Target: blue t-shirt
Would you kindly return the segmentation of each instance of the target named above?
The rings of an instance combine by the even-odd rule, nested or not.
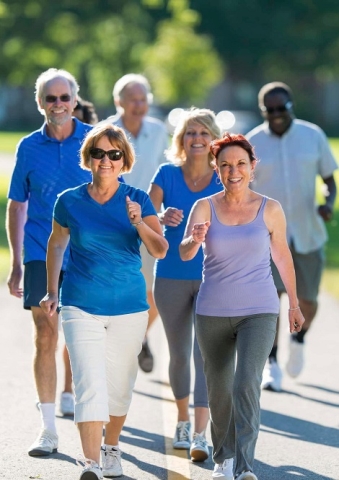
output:
[[[145,281],[141,271],[141,259],[139,251],[141,240],[137,230],[129,221],[126,208],[126,196],[141,205],[142,218],[157,214],[147,194],[143,191],[120,182],[118,190],[110,200],[102,205],[97,202],[89,195],[86,184],[64,191],[57,199],[53,215],[56,222],[70,231],[70,255],[62,285],[60,302],[62,306],[75,306],[89,313],[99,315],[119,315],[133,313],[148,310]]]
[[[9,189],[8,198],[20,202],[28,202],[27,220],[25,225],[24,240],[24,263],[36,260],[46,261],[46,252],[48,240],[52,227],[52,218],[53,208],[58,194],[66,189],[91,181],[91,172],[81,169],[79,165],[80,160],[79,151],[86,133],[93,127],[74,119],[75,125],[74,134],[62,141],[49,137],[46,132],[46,124],[36,131],[22,139],[18,145],[16,153],[16,162]],[[69,255],[65,252],[63,269],[66,264]]]
[[[155,277],[185,280],[201,280],[202,274],[203,253],[201,248],[193,259],[189,261],[182,261],[179,254],[179,246],[183,238],[189,214],[194,203],[200,199],[215,194],[223,189],[214,171],[210,184],[204,189],[198,192],[194,192],[189,189],[185,181],[181,167],[169,163],[161,165],[155,174],[151,182],[159,186],[163,191],[163,205],[165,209],[169,207],[174,207],[183,211],[184,219],[178,227],[164,226],[164,235],[169,244],[169,249],[165,258],[156,261],[155,272]]]

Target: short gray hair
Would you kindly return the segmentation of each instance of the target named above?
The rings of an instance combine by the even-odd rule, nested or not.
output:
[[[148,103],[151,104],[153,101],[153,95],[151,92],[151,87],[149,82],[146,77],[140,74],[131,73],[125,75],[118,80],[114,85],[112,94],[114,99],[122,99],[124,89],[128,86],[133,84],[137,84],[142,85],[145,89],[147,96]]]
[[[75,78],[72,74],[67,71],[62,69],[50,68],[39,75],[36,81],[35,86],[35,99],[37,104],[38,110],[44,115],[44,111],[40,108],[39,102],[42,98],[44,88],[47,82],[53,79],[58,78],[63,78],[68,81],[69,85],[70,85],[72,98],[76,98],[78,92],[80,88]]]

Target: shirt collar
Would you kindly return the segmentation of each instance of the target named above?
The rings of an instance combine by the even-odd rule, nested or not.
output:
[[[146,117],[143,118],[142,123],[140,131],[137,138],[142,137],[148,137],[149,135],[149,127],[150,129],[148,122],[143,121]],[[112,117],[114,118],[114,123],[121,128],[123,128],[129,135],[133,137],[133,136],[130,131],[126,129],[122,121],[121,115],[120,115]]]
[[[39,130],[39,131],[41,135],[39,139],[39,143],[52,142],[61,143],[69,139],[70,138],[77,138],[82,139],[84,135],[83,130],[83,124],[77,119],[73,117],[72,119],[75,123],[75,127],[73,132],[70,136],[65,139],[61,141],[58,140],[47,135],[47,125],[46,120],[44,123]]]
[[[281,136],[276,135],[274,132],[273,133],[269,127],[269,125],[268,121],[264,121],[263,125],[263,129],[266,134],[273,137],[277,137],[280,138],[285,137],[285,136],[290,134],[294,128],[295,127],[295,123],[293,119],[292,118],[292,122],[290,126],[286,132]]]

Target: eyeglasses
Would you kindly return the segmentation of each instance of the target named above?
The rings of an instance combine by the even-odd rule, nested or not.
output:
[[[271,114],[276,113],[274,112],[282,113],[289,110],[292,106],[293,105],[291,101],[288,101],[285,105],[281,105],[276,107],[271,107],[261,106],[260,109],[261,111],[266,113]]]
[[[71,100],[71,96],[68,94],[64,94],[59,96],[51,95],[46,95],[45,100],[48,103],[55,103],[57,100],[59,98],[61,102],[68,102]]]
[[[117,149],[113,149],[108,151],[98,148],[91,148],[89,151],[91,157],[99,160],[103,159],[106,154],[111,161],[115,161],[120,160],[123,156],[123,151]]]

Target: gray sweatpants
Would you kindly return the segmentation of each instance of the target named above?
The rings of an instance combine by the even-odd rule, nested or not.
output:
[[[154,299],[163,322],[169,348],[170,359],[169,368],[169,378],[175,399],[179,400],[189,396],[191,376],[190,369],[192,346],[193,327],[195,322],[195,304],[201,281],[199,280],[179,280],[155,277],[154,286]],[[203,370],[203,363],[200,350],[195,335],[194,336],[193,358],[195,369],[194,398],[194,407],[208,407],[206,380]]]
[[[211,432],[213,447],[213,458],[216,463],[221,463],[226,459],[236,457],[234,469],[235,475],[248,470],[253,471],[254,455],[260,424],[260,394],[263,368],[273,345],[276,332],[277,314],[258,314],[245,317],[215,317],[196,315],[196,333],[204,363],[204,367],[207,383],[211,422]]]

